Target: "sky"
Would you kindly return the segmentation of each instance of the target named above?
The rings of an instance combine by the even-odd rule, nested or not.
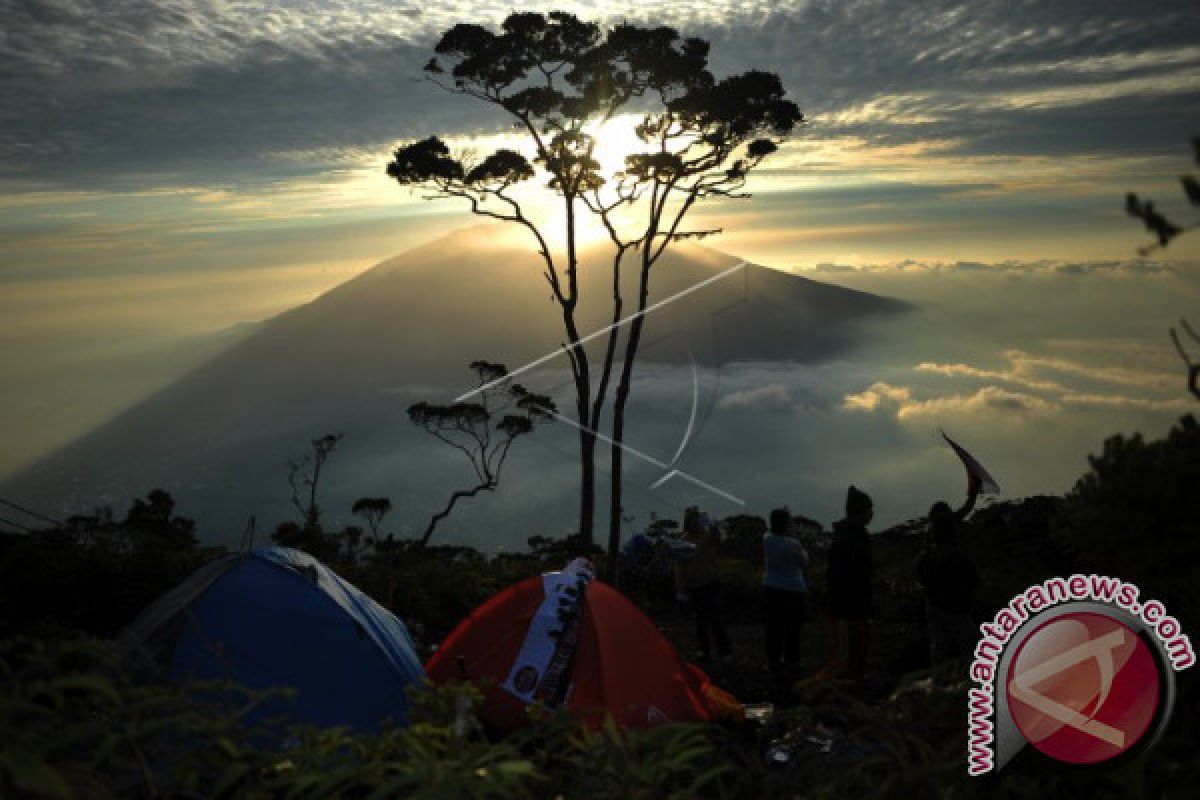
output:
[[[751,183],[752,199],[699,208],[696,218],[726,230],[705,244],[757,263],[915,302],[928,311],[904,337],[881,336],[874,348],[822,377],[770,365],[744,368],[719,407],[733,416],[752,408],[801,417],[827,431],[874,425],[894,448],[881,473],[898,469],[905,447],[924,459],[938,424],[954,423],[986,445],[1027,429],[1054,450],[1058,471],[1011,482],[1023,491],[1065,491],[1105,434],[1123,429],[1162,433],[1189,405],[1165,328],[1199,306],[1200,235],[1143,258],[1135,252],[1149,237],[1123,210],[1124,192],[1135,190],[1181,221],[1194,220],[1176,181],[1192,164],[1188,139],[1200,132],[1200,18],[1191,2],[950,2],[907,0],[784,3],[686,2],[527,3],[528,10],[568,9],[590,19],[668,24],[712,42],[711,67],[718,76],[753,68],[776,72],[808,120]],[[0,319],[0,373],[5,376],[0,477],[13,474],[165,385],[237,338],[245,327],[304,303],[384,259],[473,221],[453,202],[431,203],[390,183],[382,170],[396,144],[435,133],[466,144],[496,142],[504,123],[482,105],[438,90],[420,72],[440,32],[460,20],[496,25],[511,9],[510,3],[298,2],[125,2],[0,0]]]

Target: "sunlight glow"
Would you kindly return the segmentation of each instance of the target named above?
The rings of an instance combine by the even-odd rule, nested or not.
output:
[[[625,159],[627,155],[649,151],[649,146],[637,137],[635,130],[641,119],[641,115],[625,114],[615,117],[602,124],[589,126],[584,130],[595,139],[596,145],[593,155],[600,164],[603,176],[608,180],[625,169]]]

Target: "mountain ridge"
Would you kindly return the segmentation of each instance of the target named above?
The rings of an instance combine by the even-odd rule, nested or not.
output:
[[[361,457],[375,464],[394,464],[395,451],[420,446],[403,410],[416,398],[447,402],[469,384],[468,362],[478,359],[503,362],[512,369],[555,350],[563,340],[561,316],[540,273],[537,254],[497,236],[497,225],[459,230],[388,259],[310,301],[255,325],[236,344],[92,431],[3,482],[4,491],[61,514],[93,507],[97,502],[124,503],[158,485],[175,494],[183,512],[205,519],[215,507],[214,525],[226,527],[267,505],[273,523],[288,512],[285,460],[303,453],[311,437],[345,431]],[[711,366],[748,361],[817,362],[853,347],[859,321],[904,310],[904,303],[751,264],[648,315],[639,363]],[[652,275],[652,304],[740,263],[736,257],[691,244],[668,250]],[[589,249],[581,259],[579,329],[582,335],[611,323],[611,262]],[[521,376],[565,391],[565,359],[549,363],[543,376]],[[359,496],[371,490],[330,475],[322,489]],[[590,345],[594,369],[606,336]],[[635,308],[627,290],[624,317]],[[637,276],[631,268],[624,279],[631,283]]]

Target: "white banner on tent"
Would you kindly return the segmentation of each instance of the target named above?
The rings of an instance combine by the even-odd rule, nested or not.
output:
[[[542,576],[544,599],[531,621],[521,648],[516,657],[502,688],[524,702],[531,702],[539,695],[539,691],[556,661],[560,664],[569,653],[561,652],[565,647],[574,648],[574,637],[563,636],[574,628],[581,609],[587,585],[593,576],[591,563],[587,559],[576,558],[561,572],[547,573]]]

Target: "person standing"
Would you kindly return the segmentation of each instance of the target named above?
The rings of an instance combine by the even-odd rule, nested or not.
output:
[[[694,546],[692,553],[681,562],[679,572],[682,586],[695,615],[696,634],[700,658],[706,662],[711,656],[712,639],[715,639],[718,651],[724,661],[731,656],[731,646],[721,618],[721,573],[717,549],[717,532],[710,526],[700,525],[700,518],[696,515],[689,518],[685,517],[685,540]]]
[[[648,607],[647,585],[651,568],[656,556],[656,543],[650,532],[635,534],[622,548],[618,563],[618,588],[637,605],[645,611]]]
[[[917,576],[926,593],[926,615],[930,641],[931,665],[953,658],[968,660],[978,635],[972,616],[975,594],[981,581],[975,565],[958,545],[958,525],[973,506],[979,488],[973,483],[969,491],[967,504],[954,512],[947,503],[940,501],[932,506],[929,513],[929,540],[917,563]]]
[[[834,663],[841,667],[841,675],[851,690],[861,693],[865,686],[868,639],[867,623],[872,603],[872,556],[867,526],[874,517],[873,503],[869,495],[850,485],[847,494],[844,518],[834,524],[828,567],[829,611],[831,627],[831,655]]]
[[[791,535],[791,513],[786,507],[770,512],[770,529],[764,536],[764,568],[763,585],[766,635],[765,646],[768,665],[772,668],[794,668],[798,663],[800,631],[805,617],[805,595],[807,587],[804,571],[809,562],[808,553],[798,539]]]

